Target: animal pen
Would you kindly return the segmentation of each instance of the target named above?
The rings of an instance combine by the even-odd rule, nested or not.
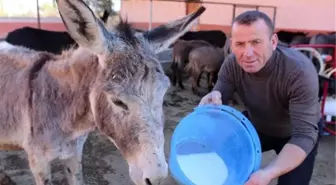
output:
[[[301,44],[299,45],[292,45],[291,47],[301,51],[308,51],[312,53],[319,63],[319,67],[318,71],[321,78],[322,77],[325,79],[320,83],[323,83],[323,92],[321,100],[321,112],[325,117],[326,126],[324,127],[325,131],[333,135],[336,135],[335,128],[330,128],[336,124],[336,119],[331,117],[336,117],[336,115],[332,114],[333,102],[336,102],[336,99],[331,96],[328,92],[328,88],[330,88],[335,85],[336,71],[336,46],[331,44],[319,44],[317,45]],[[260,10],[260,8],[269,8],[273,9],[273,17],[271,17],[273,21],[274,25],[276,25],[277,6],[271,6],[252,4],[248,4],[228,3],[211,1],[193,0],[142,0],[145,1],[149,1],[149,21],[148,28],[150,31],[153,27],[153,1],[168,2],[176,2],[185,3],[186,7],[185,14],[189,14],[202,5],[215,5],[232,6],[232,21],[236,16],[237,8],[247,8],[251,9]],[[325,56],[321,55],[315,48],[333,48],[334,52],[333,56],[331,56],[331,60],[327,61]],[[41,21],[39,11],[40,11],[39,4],[39,0],[36,0],[36,5],[37,17],[36,22],[39,29],[41,26]],[[162,63],[170,62],[170,60],[165,61],[161,60]],[[1,37],[0,41],[3,40]]]

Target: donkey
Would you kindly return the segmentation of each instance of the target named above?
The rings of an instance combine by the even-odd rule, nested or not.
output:
[[[4,40],[13,45],[23,46],[32,49],[39,51],[51,52],[55,54],[60,54],[65,49],[73,47],[77,47],[77,43],[75,41],[67,32],[61,31],[55,31],[36,28],[26,26],[21,28],[16,29],[8,33]],[[106,9],[103,14],[100,18],[105,24],[110,14]]]
[[[27,153],[30,169],[37,185],[52,185],[50,166],[50,162],[57,159],[64,160],[65,172],[70,185],[83,185],[82,166],[82,158],[83,146],[89,133],[97,129],[106,136],[114,143],[128,163],[130,179],[137,185],[158,185],[168,176],[168,167],[164,153],[164,128],[163,98],[170,85],[169,79],[165,74],[155,54],[164,50],[192,27],[198,17],[205,11],[204,6],[184,17],[142,33],[135,32],[126,21],[120,21],[113,31],[108,31],[101,20],[97,18],[89,7],[81,0],[56,0],[58,9],[62,20],[72,38],[78,43],[78,47],[65,51],[59,55],[7,44],[0,44],[0,145],[12,145],[22,149]]]
[[[192,88],[193,93],[199,95],[199,93],[196,86],[198,86],[202,73],[205,72],[208,74],[208,91],[212,90],[214,84],[216,83],[217,79],[218,72],[224,60],[224,50],[221,48],[213,46],[204,46],[193,49],[190,53],[189,56],[189,62],[185,68],[186,72],[191,76]]]
[[[185,66],[187,65],[189,61],[188,56],[189,58],[189,53],[195,48],[203,46],[211,46],[211,44],[205,41],[201,40],[195,40],[187,41],[179,39],[174,43],[172,52],[173,58],[171,66],[172,74],[172,84],[175,86],[178,81],[179,88],[184,89],[184,86],[182,80],[182,74],[184,71]]]
[[[227,36],[223,31],[219,30],[202,30],[198,31],[189,31],[179,38],[179,39],[184,40],[202,40],[207,42],[214,46],[222,48],[224,46],[227,39]]]

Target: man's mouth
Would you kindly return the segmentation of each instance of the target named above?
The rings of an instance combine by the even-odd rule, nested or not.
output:
[[[243,62],[250,64],[256,62],[256,60],[250,60],[246,61]]]

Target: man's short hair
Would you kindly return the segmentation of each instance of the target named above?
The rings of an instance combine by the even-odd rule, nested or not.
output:
[[[237,23],[243,25],[250,25],[255,22],[261,19],[262,20],[264,21],[269,28],[270,34],[273,34],[274,32],[274,25],[272,22],[272,21],[269,16],[268,17],[265,13],[258,11],[254,10],[252,11],[247,11],[237,16],[233,21],[233,23]]]

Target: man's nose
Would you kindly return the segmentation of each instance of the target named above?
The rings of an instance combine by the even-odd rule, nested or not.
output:
[[[244,55],[249,57],[253,55],[254,51],[254,48],[252,46],[248,45],[247,44],[244,51]]]

